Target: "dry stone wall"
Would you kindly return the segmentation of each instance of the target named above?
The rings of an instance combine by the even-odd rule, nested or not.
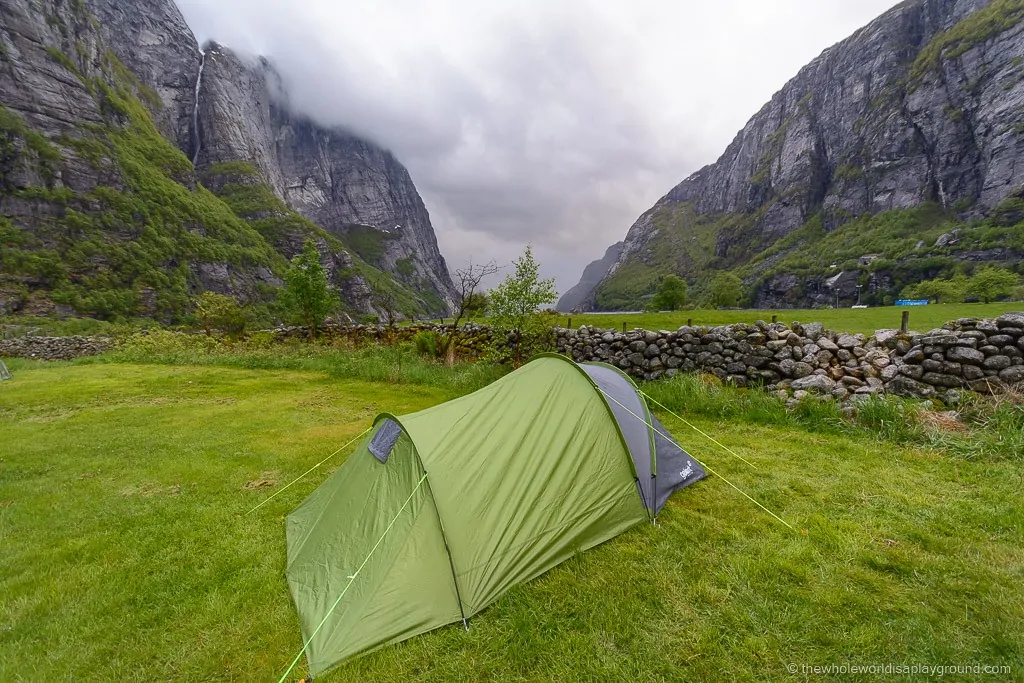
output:
[[[454,326],[434,323],[415,323],[407,326],[363,325],[328,324],[320,331],[319,338],[328,342],[345,340],[356,345],[371,343],[390,343],[410,341],[421,332],[434,332],[440,334],[451,334]],[[469,323],[458,328],[454,344],[456,354],[464,358],[475,358],[491,347],[494,332],[490,327],[474,323]],[[275,328],[271,331],[275,339],[279,341],[308,339],[309,331],[307,327],[301,326]]]
[[[1024,382],[1024,313],[1010,313],[995,320],[963,319],[926,334],[881,329],[871,336],[826,331],[821,323],[793,324],[759,322],[710,328],[684,326],[675,331],[636,330],[624,333],[585,326],[575,330],[557,329],[556,350],[579,361],[600,361],[614,365],[638,379],[652,380],[685,372],[712,373],[727,383],[741,387],[760,386],[800,398],[809,394],[829,395],[838,399],[883,393],[941,399],[951,403],[959,402],[964,389],[988,393]]]
[[[759,386],[797,400],[813,394],[843,400],[885,393],[959,403],[965,391],[994,393],[1006,388],[1024,386],[1024,313],[1008,313],[996,319],[961,319],[926,333],[879,330],[870,336],[829,331],[820,323],[759,323],[709,327],[684,326],[675,331],[634,330],[626,333],[589,326],[553,329],[553,350],[579,362],[599,361],[615,365],[637,379],[654,380],[686,372],[711,373],[726,383],[741,387]],[[111,348],[111,341],[103,338],[30,336],[0,341],[0,356],[61,360],[103,353]],[[344,340],[356,345],[410,341],[420,332],[452,333],[451,325],[422,323],[401,327],[377,325],[328,325],[319,338],[328,342]],[[461,358],[477,358],[496,343],[495,334],[488,326],[471,323],[458,329],[454,348]],[[309,335],[305,327],[281,327],[269,332],[277,342],[302,341]]]
[[[16,357],[50,361],[63,360],[70,360],[75,358],[102,354],[111,348],[111,341],[105,338],[76,336],[66,337],[25,336],[11,339],[0,340],[0,357]]]

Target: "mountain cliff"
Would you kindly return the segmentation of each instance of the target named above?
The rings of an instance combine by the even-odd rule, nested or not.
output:
[[[447,310],[453,299],[453,286],[424,205],[407,170],[388,151],[339,129],[324,128],[291,110],[283,81],[266,59],[246,60],[214,43],[205,50],[192,152],[199,174],[213,165],[240,161],[253,163],[274,194],[291,208],[326,230],[370,265],[387,272],[429,301],[433,311]]]
[[[436,314],[448,310],[453,288],[425,208],[406,170],[389,152],[346,133],[319,126],[289,110],[284,86],[265,60],[243,60],[217,46],[205,57],[174,4],[166,0],[3,0],[0,11],[0,312],[62,312],[111,317],[146,315],[174,321],[188,312],[190,296],[204,289],[227,293],[259,306],[272,305],[288,259],[312,238],[346,309],[355,314],[387,309]]]
[[[609,272],[619,259],[624,245],[622,241],[608,248],[602,258],[589,264],[584,270],[580,282],[561,296],[556,305],[557,311],[570,312],[583,305],[587,297]]]
[[[808,64],[745,125],[717,162],[699,170],[665,195],[629,229],[621,255],[608,274],[585,298],[585,304],[602,309],[634,307],[654,291],[661,276],[674,272],[687,279],[698,296],[716,271],[731,270],[740,275],[755,306],[805,306],[854,297],[860,284],[869,303],[889,302],[906,284],[986,263],[1018,267],[1024,251],[1024,200],[1024,0],[909,0],[893,9]]]

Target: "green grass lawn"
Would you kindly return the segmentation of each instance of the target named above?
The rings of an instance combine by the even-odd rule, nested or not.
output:
[[[716,422],[696,413],[683,415],[761,468],[756,471],[724,454],[669,415],[660,416],[692,453],[805,533],[792,533],[714,476],[674,496],[656,526],[643,525],[511,591],[471,622],[470,632],[449,626],[351,662],[321,680],[599,680],[788,681],[823,680],[800,672],[800,665],[856,664],[1007,665],[1011,670],[984,680],[1024,680],[1024,478],[1021,458],[962,460],[865,436],[826,435],[735,420]],[[14,379],[0,383],[0,681],[100,680],[277,680],[302,644],[284,576],[284,516],[324,479],[342,456],[250,516],[248,509],[368,426],[377,411],[406,413],[450,399],[455,388],[349,380],[309,371],[118,364],[41,364],[13,361]]]
[[[753,323],[758,320],[770,321],[773,315],[777,315],[780,322],[823,322],[828,329],[846,332],[870,334],[879,329],[899,329],[903,310],[910,310],[910,328],[924,333],[949,321],[965,317],[997,317],[1005,312],[1024,310],[1024,302],[989,304],[946,304],[917,307],[879,307],[864,309],[766,310],[697,310],[668,313],[582,314],[551,316],[554,323],[564,326],[571,319],[573,328],[585,325],[621,329],[624,322],[628,329],[639,328],[655,330],[665,329],[674,330],[692,320],[695,325],[711,326],[738,323]]]

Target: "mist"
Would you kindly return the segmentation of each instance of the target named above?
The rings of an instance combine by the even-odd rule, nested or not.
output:
[[[431,214],[441,250],[452,270],[470,261],[509,263],[531,242],[546,277],[554,277],[561,292],[575,284],[585,266],[622,238],[636,218],[682,179],[717,158],[745,122],[808,61],[897,3],[893,0],[809,0],[686,2],[651,0],[635,3],[571,0],[479,3],[460,0],[438,0],[432,3],[310,0],[298,4],[267,0],[177,0],[200,43],[212,39],[237,50],[267,56],[282,75],[294,108],[324,125],[344,127],[391,150],[409,170]]]

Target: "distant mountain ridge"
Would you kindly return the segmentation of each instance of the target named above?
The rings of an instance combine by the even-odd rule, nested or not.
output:
[[[561,296],[556,305],[557,310],[567,312],[573,311],[583,305],[591,291],[596,287],[618,261],[624,246],[624,242],[619,242],[607,249],[602,259],[593,262],[586,267],[579,283]]]
[[[1024,125],[1024,0],[908,0],[810,62],[747,123],[717,162],[701,169],[666,194],[630,227],[620,256],[604,278],[583,296],[583,305],[605,310],[637,307],[653,293],[661,276],[672,272],[686,278],[698,297],[716,271],[735,271],[744,280],[752,304],[764,306],[806,306],[855,297],[860,283],[868,300],[877,304],[894,297],[905,284],[987,262],[1018,268],[1024,251]],[[957,239],[939,239],[957,229]]]
[[[188,297],[202,290],[220,291],[257,304],[271,305],[288,261],[308,238],[315,239],[331,279],[349,313],[362,314],[393,307],[408,313],[440,314],[449,310],[455,292],[425,207],[406,169],[386,150],[341,130],[324,128],[291,110],[282,81],[266,59],[246,60],[215,44],[204,55],[176,6],[169,0],[7,0],[0,7],[0,288],[0,313],[64,311],[103,317],[150,316],[173,321],[188,313]]]

